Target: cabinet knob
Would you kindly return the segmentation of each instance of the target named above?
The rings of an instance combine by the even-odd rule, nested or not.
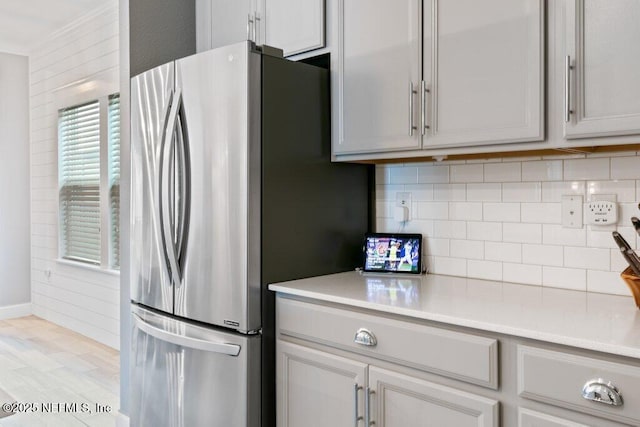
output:
[[[613,384],[602,379],[594,379],[585,383],[582,390],[582,396],[584,399],[609,405],[614,406],[623,406],[623,400],[621,395],[618,390]]]
[[[370,346],[372,347],[377,345],[377,340],[374,334],[370,331],[365,328],[360,328],[356,333],[354,340],[355,343],[360,344],[366,346]]]

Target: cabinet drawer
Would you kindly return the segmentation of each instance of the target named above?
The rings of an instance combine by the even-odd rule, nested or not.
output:
[[[281,334],[299,338],[351,351],[406,366],[411,367],[494,389],[498,389],[498,340],[403,321],[283,298],[278,298],[277,315],[278,327]],[[356,334],[362,328],[368,330],[376,339],[375,345],[365,345],[354,342]]]
[[[618,363],[520,345],[517,351],[517,374],[518,392],[520,396],[625,423],[636,425],[640,424],[640,367]],[[622,398],[622,405],[615,406],[582,398],[583,386],[593,380],[606,384],[610,382],[618,391]]]
[[[578,423],[554,416],[523,408],[518,408],[518,427],[590,427],[583,424]]]

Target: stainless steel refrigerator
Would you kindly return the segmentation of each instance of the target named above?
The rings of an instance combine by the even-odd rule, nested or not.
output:
[[[328,71],[321,67],[285,60],[274,50],[244,42],[194,55],[156,68],[132,78],[131,86],[131,222],[132,381],[131,426],[271,426],[275,423],[274,295],[266,289],[269,283],[348,270],[358,265],[363,234],[368,231],[371,218],[371,195],[372,169],[366,165],[330,163],[330,108]]]

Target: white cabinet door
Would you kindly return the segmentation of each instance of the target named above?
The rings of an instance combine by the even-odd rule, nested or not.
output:
[[[261,25],[264,26],[260,12],[262,6],[260,2],[265,0],[196,0],[196,50],[199,52],[251,39],[260,45]]]
[[[499,417],[498,413],[499,405],[497,401],[394,372],[371,366],[369,370],[370,403],[370,420],[376,427],[402,427],[419,425],[424,426],[489,427],[497,427],[499,423]]]
[[[324,13],[325,9],[324,0],[265,0],[265,44],[271,46],[283,49],[284,55],[288,56],[323,47],[325,43],[325,20]]]
[[[564,68],[565,89],[569,88],[568,99],[565,93],[565,117],[569,119],[565,124],[565,137],[571,138],[633,134],[640,133],[640,58],[640,3],[636,0],[566,0],[566,57],[570,62]],[[571,114],[567,115],[567,110],[571,110]]]
[[[337,97],[334,97],[333,107],[338,109],[337,131],[333,139],[333,152],[339,154],[416,149],[420,148],[420,138],[417,129],[418,108],[417,93],[421,77],[420,56],[421,26],[420,17],[422,0],[339,0],[339,27],[337,85]]]
[[[278,340],[277,345],[277,427],[353,427],[357,423],[356,419],[363,416],[365,375],[367,365],[327,353]]]
[[[544,2],[540,0],[425,0],[423,16],[424,24],[423,72],[426,85],[426,124],[429,128],[423,141],[422,147],[460,146],[544,140]]]

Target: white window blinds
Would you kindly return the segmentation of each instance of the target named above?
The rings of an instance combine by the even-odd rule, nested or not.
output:
[[[60,231],[60,251],[63,258],[98,264],[101,258],[100,213],[100,115],[99,100],[84,104],[60,110],[58,126],[59,153]]]
[[[119,268],[119,231],[120,209],[120,101],[119,94],[109,96],[108,107],[108,142],[109,146],[108,150],[109,156],[108,166],[109,176],[109,194],[110,244],[110,266],[113,268]]]
[[[120,104],[119,94],[113,94],[87,103],[59,110],[58,119],[59,165],[59,236],[60,258],[98,265],[104,268],[118,269],[120,264],[119,251],[120,189]]]

